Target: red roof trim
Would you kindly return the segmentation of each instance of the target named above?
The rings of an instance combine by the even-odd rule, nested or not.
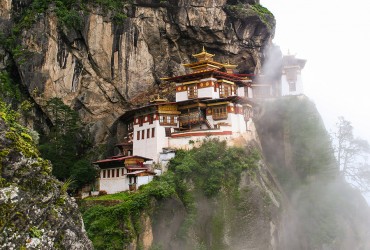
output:
[[[201,136],[218,135],[232,135],[232,131],[215,131],[209,132],[211,131],[203,132],[193,132],[189,131],[191,132],[184,132],[174,133],[170,136],[173,138],[183,137],[194,136]]]
[[[132,175],[136,176],[138,174],[142,173],[146,173],[152,175],[156,175],[156,173],[151,171],[146,170],[142,170],[140,171],[136,171],[125,174],[126,175]]]
[[[144,167],[130,166],[128,166],[124,167],[128,170],[148,170],[148,168]]]
[[[232,74],[239,77],[251,77],[255,76],[255,74]]]
[[[187,77],[189,77],[205,74],[212,73],[216,71],[214,70],[210,70],[206,71],[202,71],[188,74],[177,76],[171,77],[165,80],[166,81],[173,81]]]
[[[94,162],[93,163],[93,164],[97,164],[110,162],[125,161],[127,159],[135,158],[139,158],[147,161],[148,160],[152,160],[152,159],[140,156],[138,156],[134,155],[136,156],[124,156],[126,157],[113,158],[116,156],[114,156],[110,158],[101,160]]]

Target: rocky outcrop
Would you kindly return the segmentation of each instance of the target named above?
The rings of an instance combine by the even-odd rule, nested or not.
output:
[[[15,58],[22,83],[25,84],[37,103],[41,106],[44,101],[52,97],[61,97],[63,101],[76,109],[84,121],[91,124],[91,129],[96,135],[95,142],[102,142],[106,137],[110,126],[129,106],[147,102],[147,98],[136,98],[161,82],[160,78],[184,73],[185,69],[181,64],[192,61],[191,55],[200,51],[203,45],[210,53],[216,53],[219,61],[228,61],[239,65],[238,70],[243,73],[248,72],[252,73],[260,70],[263,57],[263,48],[270,42],[274,29],[274,20],[272,15],[259,12],[251,7],[256,1],[228,1],[224,0],[210,1],[174,1],[138,0],[131,4],[126,4],[122,12],[128,16],[122,22],[113,22],[110,13],[94,5],[87,5],[88,12],[78,12],[82,17],[81,28],[66,28],[56,16],[55,6],[50,5],[46,12],[39,14],[28,30],[24,30],[19,36],[19,43],[24,54]],[[27,1],[13,0],[13,8],[16,13],[27,7]]]
[[[1,105],[0,114],[0,226],[0,249],[93,249],[91,242],[87,237],[82,219],[76,203],[66,192],[67,184],[63,184],[51,176],[51,166],[49,162],[39,157],[37,150],[32,142],[32,138],[25,129],[12,121],[12,117],[6,114]]]
[[[359,191],[352,187],[339,172],[333,151],[329,135],[325,128],[321,117],[313,103],[306,96],[288,96],[283,98],[266,100],[260,104],[261,112],[255,120],[258,133],[266,160],[281,186],[283,191],[287,194],[287,198],[283,205],[284,209],[282,218],[280,222],[281,227],[279,231],[280,244],[278,249],[368,249],[370,245],[370,233],[366,226],[370,223],[370,211],[368,205]]]

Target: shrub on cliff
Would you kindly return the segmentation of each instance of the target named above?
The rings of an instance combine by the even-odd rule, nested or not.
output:
[[[216,197],[222,189],[229,193],[237,193],[241,173],[245,170],[256,170],[259,156],[255,150],[251,149],[246,152],[244,148],[227,147],[226,142],[215,139],[210,139],[203,142],[201,146],[188,151],[178,150],[175,157],[171,160],[168,172],[156,178],[148,184],[141,186],[139,190],[135,193],[128,193],[124,195],[108,195],[103,199],[108,201],[110,196],[113,201],[118,199],[123,202],[117,205],[108,207],[100,206],[95,206],[86,209],[82,206],[85,225],[89,236],[93,242],[95,249],[122,249],[122,246],[127,246],[137,238],[141,231],[140,219],[143,214],[151,214],[155,209],[155,205],[170,198],[181,201],[186,208],[188,213],[188,218],[183,222],[182,233],[185,235],[186,228],[190,227],[194,222],[192,218],[195,212],[194,197],[195,193],[202,193],[208,197]],[[104,197],[98,197],[99,201]]]
[[[54,125],[49,134],[41,139],[41,143],[39,147],[43,157],[51,161],[53,165],[53,175],[57,177],[59,180],[64,181],[71,178],[75,180],[73,187],[80,188],[86,184],[91,183],[95,180],[96,170],[90,163],[87,153],[92,144],[89,138],[89,134],[85,130],[82,123],[80,121],[77,112],[73,110],[62,102],[61,98],[51,98],[46,105],[46,109]]]
[[[77,206],[71,198],[66,194],[62,184],[51,175],[51,165],[49,161],[42,159],[28,130],[17,122],[18,114],[10,109],[6,104],[0,101],[0,233],[0,249],[72,249],[80,246],[79,249],[92,249],[91,243],[84,232],[81,217],[77,210]]]

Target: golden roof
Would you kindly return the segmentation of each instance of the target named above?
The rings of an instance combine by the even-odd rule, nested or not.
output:
[[[229,60],[227,63],[223,64],[223,68],[224,67],[227,69],[235,69],[237,66],[238,65],[230,64]]]
[[[160,98],[160,96],[161,95],[157,94],[156,98],[149,101],[152,103],[161,103],[168,102],[168,100],[164,98]]]
[[[215,54],[211,54],[207,52],[206,51],[204,47],[204,45],[201,53],[195,54],[191,55],[196,58],[200,61],[201,60],[205,60],[210,59],[215,56]]]

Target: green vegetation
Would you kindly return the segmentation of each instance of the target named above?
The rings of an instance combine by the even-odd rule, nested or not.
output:
[[[171,197],[175,199],[181,199],[186,208],[188,215],[181,228],[178,237],[186,238],[187,230],[193,225],[196,212],[194,201],[195,195],[200,193],[210,198],[218,196],[222,193],[237,194],[241,171],[248,170],[252,171],[256,168],[259,157],[256,151],[252,149],[246,150],[241,148],[227,147],[225,142],[214,139],[205,141],[200,147],[187,151],[178,151],[175,158],[171,160],[168,172],[156,178],[150,183],[140,187],[139,191],[132,193],[127,192],[91,198],[88,200],[122,200],[120,204],[111,207],[97,206],[86,209],[82,208],[84,221],[88,234],[94,245],[95,249],[119,249],[136,239],[140,232],[140,220],[142,213],[151,214],[155,208],[154,204]],[[212,220],[212,232],[218,237],[223,233],[223,219],[215,216]],[[221,238],[215,238],[212,246],[222,245]]]
[[[97,201],[104,200],[118,200],[123,201],[129,198],[130,194],[131,193],[125,192],[121,192],[119,193],[111,194],[107,195],[95,196],[88,197],[84,200],[99,200]]]
[[[0,154],[0,159],[7,157],[10,152],[15,149],[18,151],[22,152],[24,156],[28,157],[39,158],[39,153],[36,148],[34,142],[32,138],[29,134],[29,130],[18,123],[19,114],[11,109],[10,106],[6,105],[4,102],[0,101],[0,116],[4,121],[10,128],[6,133],[5,136],[7,139],[12,140],[12,148],[6,149],[8,148],[2,148]],[[1,165],[1,160],[0,163]]]
[[[4,168],[8,167],[13,158],[17,158],[21,154],[25,157],[33,159],[31,166],[39,170],[42,175],[47,175],[51,174],[51,168],[50,163],[46,160],[42,159],[34,141],[31,135],[30,130],[20,125],[18,121],[20,114],[12,110],[11,107],[0,100],[0,111],[1,123],[3,122],[10,128],[5,131],[2,131],[2,135],[10,142],[6,145],[0,145],[0,176],[2,176],[2,172]],[[47,186],[51,185],[49,181],[41,182],[32,178],[22,180],[25,188],[40,188],[39,192],[47,192]],[[0,177],[0,188],[6,187],[12,184],[6,179]],[[22,169],[18,169],[17,175],[22,175]],[[0,229],[4,223],[4,221],[0,219]]]
[[[271,163],[280,182],[288,193],[293,192],[304,183],[314,177],[331,178],[337,174],[337,169],[330,138],[324,126],[320,116],[314,104],[305,98],[290,97],[264,103],[264,107],[265,111],[264,116],[257,121],[257,127],[261,136],[264,149],[266,153],[266,157]],[[290,166],[284,166],[287,162]],[[290,146],[285,149],[285,145]]]
[[[353,214],[359,213],[359,207],[361,196],[353,190],[349,186],[340,175],[329,135],[314,104],[305,97],[287,97],[265,102],[263,116],[257,121],[257,127],[265,153],[266,158],[271,165],[279,180],[285,192],[291,199],[291,206],[296,215],[291,215],[290,222],[296,230],[290,233],[300,240],[289,242],[289,249],[299,249],[303,248],[316,249],[328,248],[339,249],[343,243],[343,237],[348,234],[346,227],[352,227]],[[356,237],[362,237],[356,232]]]
[[[89,237],[93,242],[95,249],[122,249],[122,246],[128,245],[136,236],[140,231],[140,216],[144,210],[150,210],[151,199],[160,200],[176,195],[170,176],[168,174],[159,180],[155,180],[147,185],[142,187],[139,192],[125,195],[127,197],[122,197],[124,202],[111,207],[95,206],[86,210],[83,214],[84,221]],[[116,195],[110,198],[116,199]]]
[[[326,177],[333,176],[336,171],[336,165],[331,144],[330,137],[325,128],[320,116],[312,102],[296,99],[298,98],[290,98],[281,103],[282,104],[281,109],[286,111],[284,119],[285,125],[289,131],[289,139],[292,149],[293,166],[297,166],[297,171],[302,180],[304,180],[315,175],[325,175]]]
[[[109,17],[115,24],[121,24],[127,16],[125,7],[133,1],[129,0],[91,0],[87,1],[77,0],[33,0],[30,4],[17,12],[13,12],[14,25],[7,31],[0,32],[0,42],[6,51],[10,53],[15,62],[19,65],[25,63],[31,52],[29,51],[19,42],[22,35],[22,31],[31,29],[34,23],[45,17],[46,13],[50,10],[55,13],[58,21],[58,27],[61,32],[65,32],[69,30],[81,30],[83,25],[83,19],[90,5],[97,6],[103,10],[103,14]]]
[[[237,18],[243,19],[251,16],[255,16],[257,15],[264,24],[270,29],[272,28],[272,20],[274,20],[274,15],[266,8],[259,4],[252,4],[254,5],[246,4],[239,3],[235,5],[227,5],[226,4],[225,9],[228,13]]]
[[[87,154],[92,145],[88,132],[84,129],[83,125],[80,121],[77,113],[62,102],[61,98],[51,98],[46,105],[46,109],[54,125],[49,134],[41,139],[39,149],[42,154],[42,156],[51,161],[53,165],[53,175],[57,177],[60,180],[65,181],[68,179],[72,179],[73,181],[70,186],[71,189],[77,189],[82,187],[87,184],[92,183],[96,177],[96,170],[91,164],[91,157]]]
[[[232,190],[239,183],[240,175],[243,170],[256,169],[256,161],[260,158],[257,152],[253,150],[249,153],[248,157],[245,157],[245,150],[241,148],[231,147],[227,147],[225,141],[218,141],[217,139],[213,139],[204,142],[201,147],[188,151],[178,151],[175,158],[171,161],[169,169],[175,173],[180,186],[185,185],[187,181],[192,180],[196,186],[196,188],[203,191],[206,196],[211,197],[217,194],[224,188],[228,190]]]
[[[35,237],[36,238],[41,238],[43,234],[42,231],[37,228],[37,227],[34,226],[30,228],[29,231],[30,231],[29,234],[31,238]]]
[[[1,98],[8,101],[8,103],[14,103],[12,102],[17,101],[19,102],[21,98],[21,93],[18,86],[17,85],[11,78],[9,73],[5,71],[1,71],[0,74],[0,88]]]

